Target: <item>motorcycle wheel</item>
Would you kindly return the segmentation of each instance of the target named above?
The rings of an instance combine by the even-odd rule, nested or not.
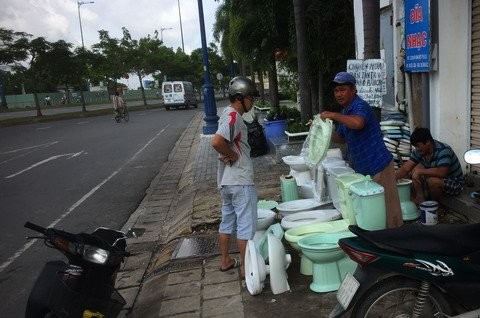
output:
[[[129,115],[128,111],[125,111],[123,115],[123,117],[126,123],[127,122],[129,121]]]
[[[378,282],[372,286],[356,304],[352,312],[352,318],[384,318],[388,317],[393,318],[405,318],[412,317],[416,297],[419,291],[420,282],[403,277],[395,277]],[[451,308],[442,293],[435,286],[430,286],[429,292],[423,307],[422,313],[420,317],[425,318],[435,317],[437,313],[451,314]]]

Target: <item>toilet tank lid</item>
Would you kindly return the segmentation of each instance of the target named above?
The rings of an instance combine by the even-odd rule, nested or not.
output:
[[[345,166],[331,166],[327,168],[326,167],[327,172],[331,174],[336,177],[346,174],[351,174],[355,172],[351,167]]]
[[[372,180],[368,178],[365,178],[364,180],[354,183],[353,183],[349,186],[349,190],[356,194],[356,195],[364,197],[365,196],[380,194],[384,192],[384,188],[380,185]]]

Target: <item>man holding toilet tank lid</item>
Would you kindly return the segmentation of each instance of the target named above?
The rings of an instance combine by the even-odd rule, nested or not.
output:
[[[415,148],[412,153],[409,160],[396,172],[397,179],[405,178],[410,173],[415,193],[412,201],[419,205],[426,200],[434,200],[438,202],[443,195],[458,195],[463,189],[465,181],[462,169],[458,158],[450,146],[445,143],[434,140],[428,128],[416,128],[410,137],[410,142]]]
[[[211,145],[218,153],[219,162],[217,176],[217,180],[222,200],[222,218],[219,227],[219,244],[221,256],[221,262],[219,270],[224,272],[241,266],[241,276],[245,277],[244,263],[247,241],[254,238],[257,222],[257,194],[253,179],[253,165],[250,155],[250,148],[247,137],[247,128],[242,118],[243,114],[251,110],[255,99],[259,94],[253,81],[245,77],[239,76],[232,79],[229,84],[228,93],[231,104],[223,111],[218,124],[218,129],[211,141]],[[229,244],[230,236],[236,232],[237,244],[241,257],[241,261],[231,258],[229,254]]]
[[[336,143],[346,143],[351,157],[353,168],[356,172],[365,175],[370,175],[375,182],[379,184],[384,188],[387,224],[387,228],[394,228],[403,225],[403,218],[397,189],[393,157],[384,144],[383,137],[379,123],[370,105],[357,95],[356,84],[356,80],[354,76],[346,72],[339,72],[335,77],[331,83],[336,101],[343,109],[341,113],[337,112],[325,111],[320,114],[321,119],[329,118],[339,123],[337,130],[332,133],[332,141]]]

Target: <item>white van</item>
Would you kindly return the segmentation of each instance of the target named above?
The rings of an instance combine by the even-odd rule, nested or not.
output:
[[[167,82],[162,82],[162,93],[164,101],[164,105],[166,110],[170,110],[171,107],[177,108],[181,106],[187,108],[191,105],[197,108],[198,104],[197,98],[191,82],[179,81],[171,81]]]

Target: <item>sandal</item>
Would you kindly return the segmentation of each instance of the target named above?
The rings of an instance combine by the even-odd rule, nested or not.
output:
[[[233,263],[229,266],[227,268],[223,269],[221,267],[218,269],[222,272],[225,272],[241,266],[241,261],[234,258],[233,261]]]

